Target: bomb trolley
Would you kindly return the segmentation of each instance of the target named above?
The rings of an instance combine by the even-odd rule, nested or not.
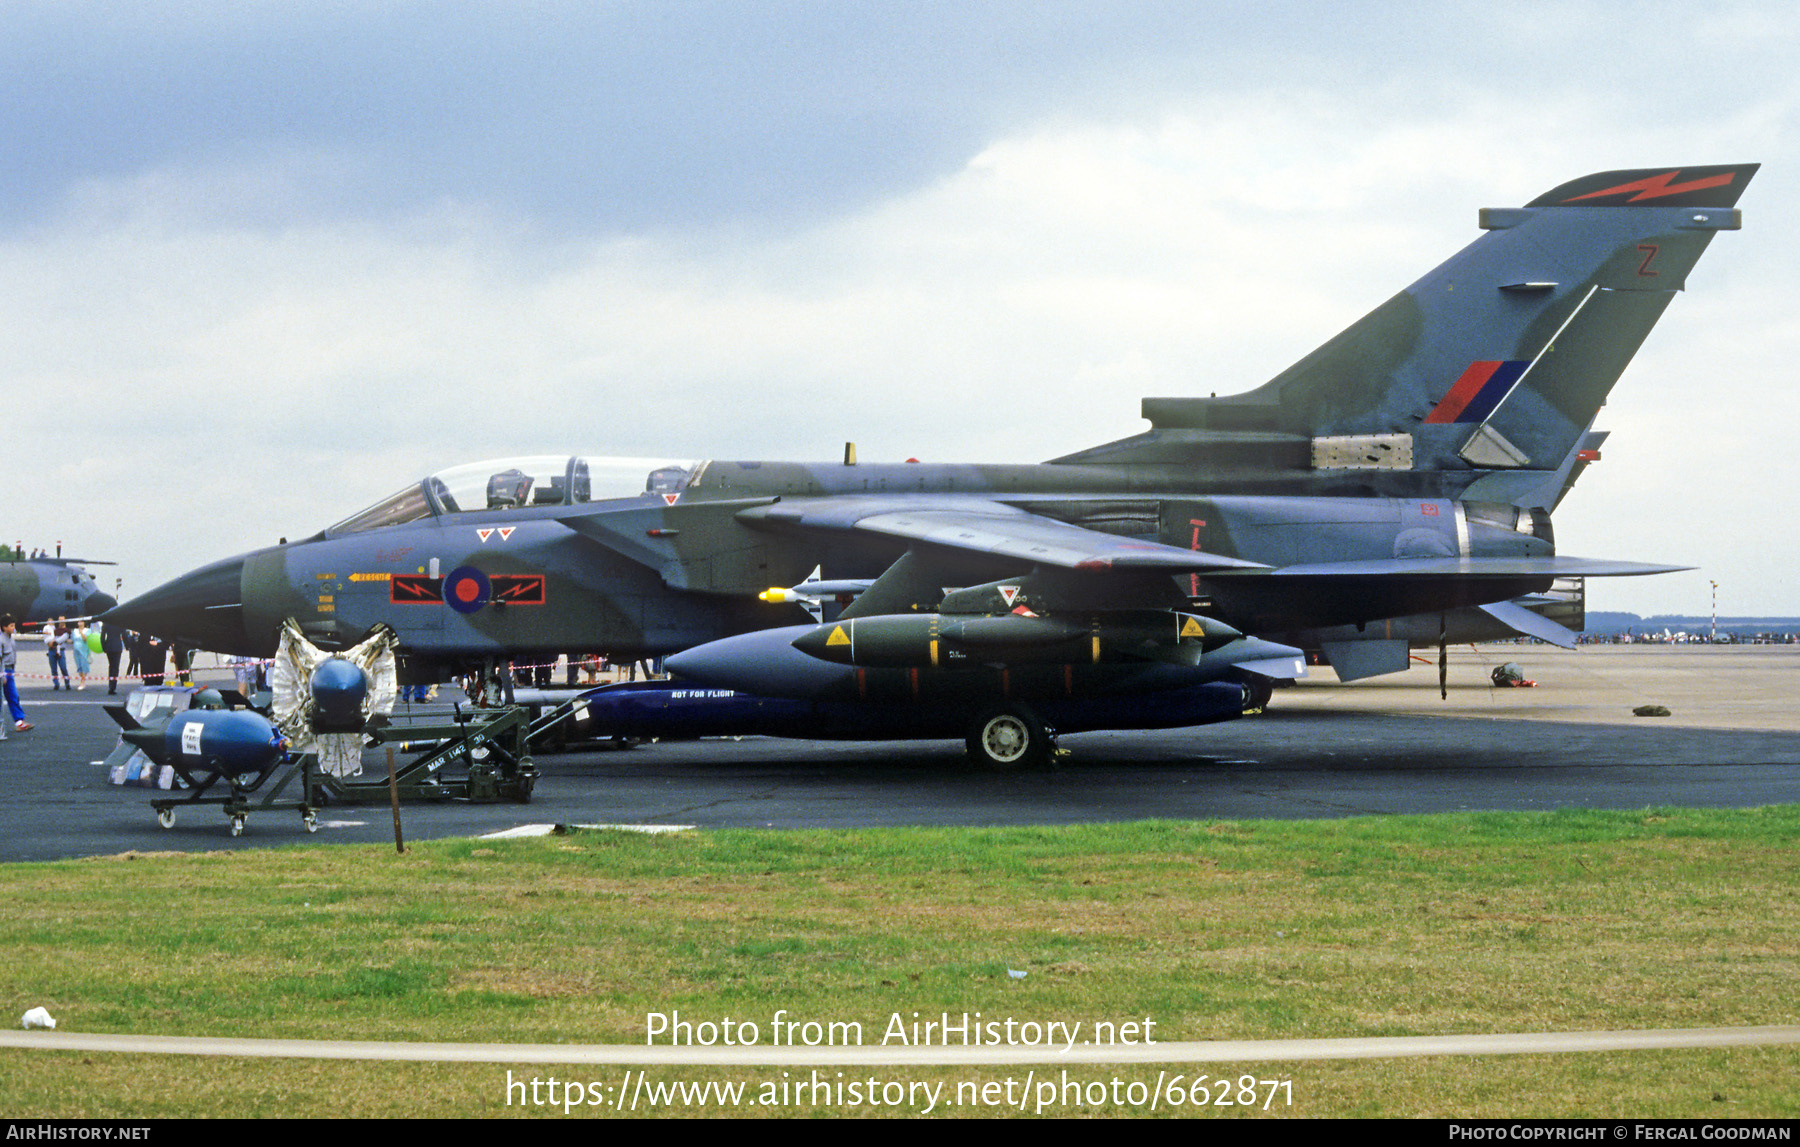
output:
[[[390,799],[387,779],[356,781],[322,771],[316,752],[287,752],[286,740],[263,715],[250,709],[185,708],[202,690],[167,686],[132,698],[129,706],[106,707],[121,728],[121,743],[107,760],[114,783],[174,791],[178,778],[186,793],[152,800],[161,827],[171,829],[182,806],[218,805],[229,820],[233,837],[241,834],[250,812],[297,810],[308,833],[318,831],[317,811],[328,805],[378,802]],[[423,752],[396,770],[395,789],[401,800],[528,801],[539,774],[529,755],[530,715],[523,707],[465,712],[458,707],[451,716],[399,721],[377,717],[364,732],[365,747],[422,748]]]
[[[395,768],[395,788],[401,800],[459,800],[482,803],[504,800],[528,803],[539,774],[528,750],[532,731],[529,711],[520,705],[496,709],[464,710],[458,705],[450,717],[434,716],[377,719],[365,731],[371,747],[392,746],[403,752],[412,747],[425,747],[424,753]],[[386,779],[361,782],[326,776],[323,790],[330,800],[360,803],[388,800],[389,786]]]
[[[299,811],[308,832],[317,831],[316,811],[320,804],[317,773],[289,751],[289,739],[238,693],[193,686],[150,686],[131,691],[123,705],[105,705],[105,711],[121,727],[120,743],[105,761],[112,783],[175,792],[178,782],[186,795],[161,797],[151,802],[162,828],[173,828],[178,806],[207,804],[220,806],[231,822],[232,835],[239,835],[250,810],[281,808]],[[281,800],[281,795],[298,778],[301,784],[299,800]],[[251,799],[274,777],[274,783],[259,799]],[[229,792],[212,796],[222,783]]]
[[[374,749],[390,745],[404,753],[409,745],[431,744],[432,748],[395,768],[395,788],[400,801],[528,802],[539,774],[528,753],[529,713],[520,706],[504,709],[457,713],[450,719],[373,722],[365,734]],[[317,811],[330,804],[385,803],[391,798],[386,778],[362,781],[333,776],[320,770],[315,753],[291,754],[289,762],[245,786],[232,777],[230,795],[208,797],[203,794],[221,778],[217,773],[196,786],[192,794],[180,800],[162,799],[151,802],[164,829],[173,826],[176,807],[194,804],[219,804],[230,819],[232,836],[239,836],[250,811],[298,810],[307,833],[317,832]],[[281,800],[282,793],[298,780],[299,799]],[[249,799],[269,780],[269,791],[258,800]],[[178,769],[178,774],[194,786],[194,780]]]
[[[299,812],[306,832],[313,833],[318,829],[317,813],[326,802],[326,783],[331,779],[318,772],[314,754],[306,753],[294,757],[286,763],[244,785],[237,776],[216,773],[202,780],[192,773],[176,765],[169,766],[192,788],[190,794],[182,799],[161,798],[150,802],[163,829],[174,828],[177,808],[199,805],[219,805],[230,821],[231,836],[236,837],[242,834],[248,815],[254,811],[291,810]],[[281,800],[281,795],[297,778],[300,784],[299,799]],[[227,795],[209,797],[204,795],[222,780],[230,785]],[[250,799],[271,777],[275,783],[258,799]]]

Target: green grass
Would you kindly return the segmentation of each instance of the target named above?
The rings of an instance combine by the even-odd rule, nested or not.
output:
[[[1680,1027],[1800,1022],[1800,806],[1753,810],[1482,814],[1295,822],[1160,822],[1037,829],[877,829],[843,832],[592,833],[532,840],[427,842],[400,856],[376,846],[318,846],[254,852],[111,857],[4,868],[9,926],[0,936],[0,999],[47,1006],[67,1031],[449,1041],[642,1043],[648,1012],[767,1023],[779,1008],[796,1018],[861,1021],[871,1043],[893,1013],[974,1012],[1042,1021],[1155,1018],[1158,1041]],[[1796,1048],[1291,1064],[1296,1115],[1798,1115]],[[15,1115],[358,1114],[504,1114],[505,1068],[244,1061],[0,1051],[0,1111]],[[888,1069],[889,1078],[1000,1079],[1013,1069]],[[679,1070],[666,1078],[780,1078],[780,1073]],[[1145,1078],[1142,1069],[1091,1068],[1094,1077]]]

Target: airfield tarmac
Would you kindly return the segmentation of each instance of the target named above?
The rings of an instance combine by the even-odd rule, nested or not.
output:
[[[531,804],[407,804],[401,810],[408,839],[481,834],[532,824],[668,824],[789,828],[911,824],[934,825],[1054,824],[1164,817],[1199,819],[1300,818],[1445,811],[1678,806],[1743,807],[1800,801],[1800,646],[1592,646],[1576,651],[1508,644],[1450,650],[1450,700],[1438,698],[1435,665],[1343,686],[1326,670],[1277,694],[1267,714],[1201,729],[1080,734],[1061,739],[1066,755],[1052,774],[990,775],[969,770],[958,742],[831,743],[752,738],[683,742],[537,756],[542,776]],[[324,809],[318,834],[307,835],[294,812],[255,813],[238,839],[216,808],[182,809],[172,830],[158,828],[147,790],[112,786],[97,763],[117,742],[116,727],[102,711],[104,688],[64,694],[28,679],[19,683],[34,730],[0,742],[0,862],[142,851],[231,849],[329,842],[392,842],[392,819],[385,803]],[[1539,688],[1494,690],[1487,673],[1502,661],[1518,661]],[[1634,718],[1631,708],[1654,702],[1672,710],[1670,718]],[[224,682],[227,674],[202,670],[200,681]]]

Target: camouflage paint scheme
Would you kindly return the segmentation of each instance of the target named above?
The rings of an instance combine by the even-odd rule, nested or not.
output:
[[[80,559],[44,558],[0,561],[0,614],[9,614],[23,625],[52,621],[59,617],[93,617],[105,612],[117,604],[113,597],[99,590],[95,578],[83,567]]]
[[[760,590],[794,585],[817,567],[829,579],[876,579],[845,616],[937,609],[931,594],[897,591],[909,553],[945,588],[1054,573],[1053,608],[1073,593],[1089,611],[1179,607],[1259,637],[1327,650],[1345,677],[1404,668],[1407,646],[1528,631],[1545,610],[1579,618],[1579,593],[1549,594],[1560,579],[1656,572],[1661,568],[1557,556],[1549,514],[1594,452],[1593,420],[1611,388],[1716,232],[1740,227],[1737,202],[1756,164],[1608,172],[1565,183],[1521,208],[1483,210],[1480,238],[1262,387],[1223,398],[1145,398],[1146,433],[1034,465],[845,464],[711,460],[626,498],[580,501],[574,461],[564,483],[539,481],[537,500],[452,512],[425,493],[430,512],[400,523],[345,527],[209,565],[118,608],[106,619],[221,653],[271,654],[280,620],[293,615],[316,642],[350,644],[378,621],[396,629],[417,678],[470,659],[595,651],[621,657],[669,654],[738,634],[809,622],[801,608],[758,601]]]

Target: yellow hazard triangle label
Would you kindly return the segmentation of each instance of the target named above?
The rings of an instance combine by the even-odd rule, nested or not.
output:
[[[1185,619],[1178,636],[1182,638],[1197,637],[1204,637],[1204,631],[1196,618],[1189,616]]]
[[[850,640],[843,627],[839,626],[834,628],[826,643],[827,646],[844,645],[850,644]]]

